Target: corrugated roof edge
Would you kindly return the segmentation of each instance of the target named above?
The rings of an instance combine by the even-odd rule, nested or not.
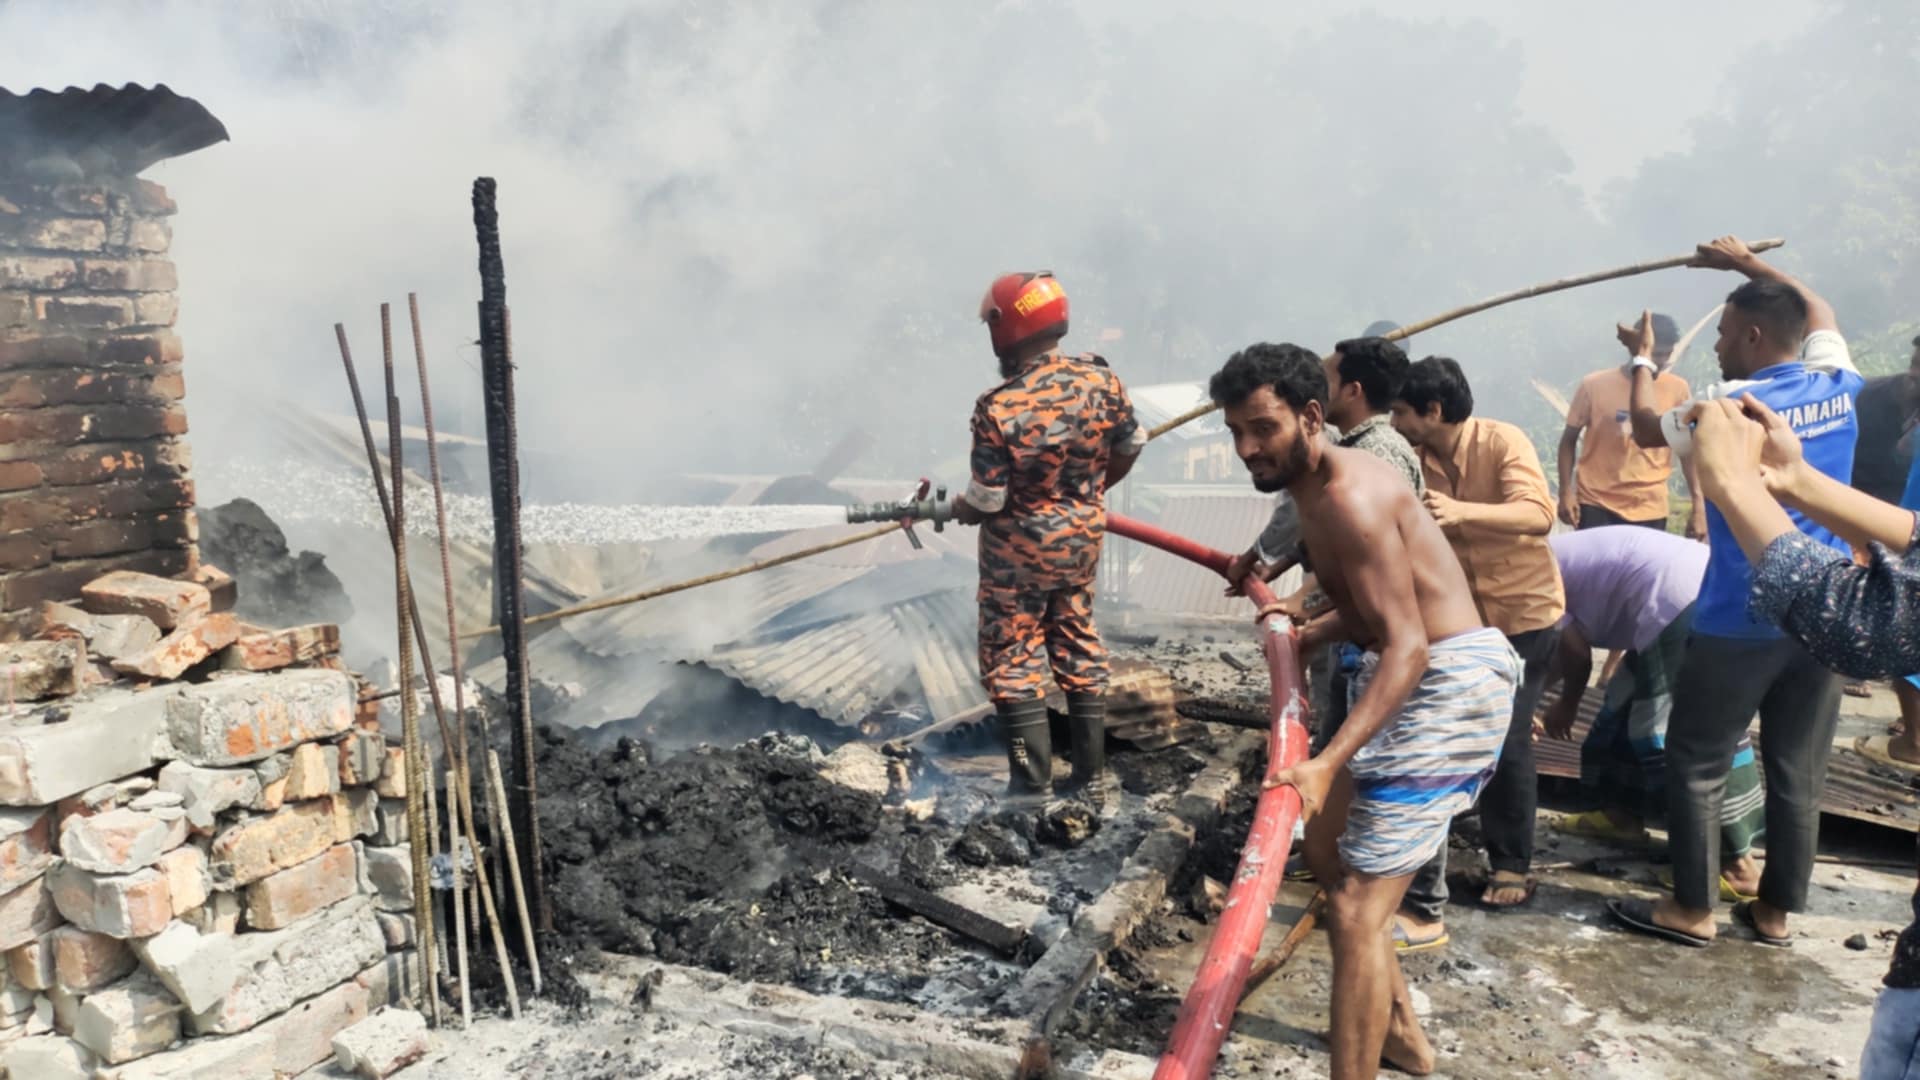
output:
[[[0,87],[0,176],[23,171],[41,182],[75,181],[106,176],[133,177],[156,162],[190,153],[231,138],[226,128],[206,107],[160,83],[148,88],[130,82],[118,88],[101,83],[89,90],[71,86],[58,92],[38,88],[21,95]]]

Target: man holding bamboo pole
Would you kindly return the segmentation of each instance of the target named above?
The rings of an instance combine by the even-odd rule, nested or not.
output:
[[[1804,647],[1750,611],[1751,565],[1719,508],[1709,505],[1709,563],[1697,603],[1693,632],[1676,684],[1667,746],[1670,845],[1675,873],[1674,897],[1657,902],[1610,901],[1614,916],[1634,930],[1698,948],[1714,940],[1719,870],[1719,817],[1734,749],[1758,711],[1766,786],[1767,857],[1756,900],[1735,905],[1734,915],[1761,943],[1788,946],[1788,914],[1804,910],[1817,845],[1819,805],[1841,697],[1838,678]],[[1704,398],[1750,397],[1782,416],[1803,445],[1808,465],[1843,483],[1851,476],[1857,433],[1853,401],[1864,380],[1854,368],[1831,306],[1806,286],[1761,260],[1738,238],[1729,236],[1699,246],[1693,265],[1738,272],[1750,279],[1727,296],[1715,347],[1726,382],[1709,389]],[[1635,351],[1633,417],[1636,438],[1646,445],[1673,445],[1685,455],[1691,450],[1691,427],[1684,407],[1661,415],[1653,408],[1651,317],[1643,315],[1638,332],[1621,334]],[[1846,542],[1823,526],[1795,512],[1794,524],[1815,542],[1846,552]]]

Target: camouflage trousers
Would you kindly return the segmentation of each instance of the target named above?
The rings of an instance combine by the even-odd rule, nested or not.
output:
[[[1103,693],[1109,681],[1108,656],[1093,621],[1093,584],[1089,583],[1050,590],[982,585],[979,589],[979,660],[982,683],[995,705],[1044,697],[1049,668],[1060,690],[1068,694]]]

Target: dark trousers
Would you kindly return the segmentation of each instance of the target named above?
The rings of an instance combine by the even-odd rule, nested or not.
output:
[[[1721,807],[1735,748],[1758,711],[1765,787],[1766,860],[1758,894],[1771,906],[1790,913],[1804,911],[1817,847],[1819,809],[1840,702],[1840,679],[1791,639],[1748,640],[1694,634],[1680,671],[1666,743],[1670,845],[1675,877],[1675,899],[1683,908],[1711,910],[1719,893]]]
[[[1490,868],[1524,874],[1530,869],[1538,798],[1538,785],[1534,758],[1532,724],[1560,633],[1557,626],[1508,636],[1508,640],[1524,662],[1523,682],[1516,690],[1509,728],[1495,773],[1480,797],[1479,808]]]
[[[1578,530],[1620,525],[1628,525],[1651,528],[1660,531],[1666,531],[1667,518],[1663,517],[1643,520],[1629,520],[1610,510],[1595,504],[1579,504],[1579,521]]]

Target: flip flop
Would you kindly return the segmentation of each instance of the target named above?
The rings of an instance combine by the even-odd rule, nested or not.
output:
[[[1758,899],[1758,894],[1749,894],[1739,891],[1723,873],[1719,878],[1719,899],[1724,902],[1737,903]],[[1674,888],[1674,876],[1671,870],[1662,873],[1658,878],[1661,887],[1668,892],[1672,892]]]
[[[1893,757],[1890,753],[1889,746],[1891,736],[1878,735],[1858,736],[1853,745],[1854,750],[1861,755],[1877,763],[1910,772],[1920,773],[1920,763],[1910,762]]]
[[[1794,945],[1790,936],[1779,936],[1769,935],[1760,930],[1753,916],[1750,901],[1737,904],[1731,909],[1734,920],[1746,928],[1758,943],[1775,948],[1790,948]]]
[[[1607,900],[1607,908],[1614,919],[1630,930],[1693,948],[1706,948],[1712,944],[1712,939],[1663,926],[1653,920],[1653,905],[1651,901],[1616,899]]]
[[[1616,825],[1601,811],[1596,810],[1575,814],[1564,815],[1554,822],[1553,828],[1563,834],[1634,847],[1644,847],[1651,841],[1646,829],[1629,830]]]
[[[1490,876],[1481,884],[1478,905],[1485,910],[1498,912],[1516,909],[1529,904],[1534,898],[1537,888],[1537,879],[1531,875],[1526,875],[1522,882],[1517,883],[1509,881],[1497,882]],[[1509,904],[1497,904],[1486,900],[1486,894],[1489,890],[1513,888],[1517,886],[1522,888],[1524,892],[1522,900]]]
[[[1392,924],[1392,935],[1396,953],[1405,955],[1429,951],[1445,947],[1450,941],[1450,933],[1442,926],[1436,935],[1413,940],[1402,921],[1396,918]]]

